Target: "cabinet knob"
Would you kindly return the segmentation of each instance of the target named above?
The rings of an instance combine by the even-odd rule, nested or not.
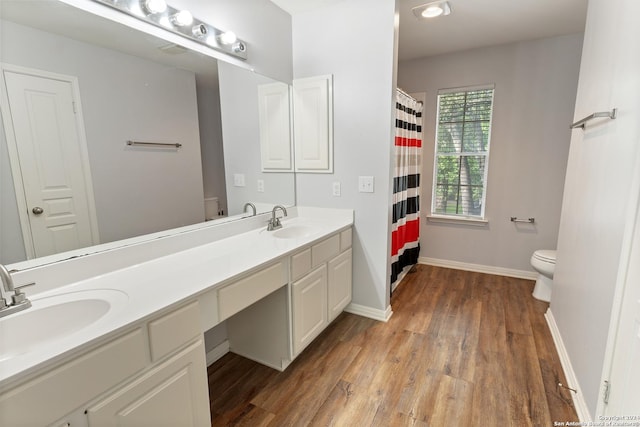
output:
[[[42,214],[44,212],[43,208],[39,207],[34,207],[32,210],[33,214],[38,215]]]

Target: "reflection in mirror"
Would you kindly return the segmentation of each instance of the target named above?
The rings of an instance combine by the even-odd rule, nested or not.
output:
[[[252,202],[263,212],[273,204],[294,205],[294,178],[291,172],[260,178],[260,165],[253,166],[252,155],[260,156],[257,99],[243,99],[243,95],[255,97],[258,89],[247,85],[274,81],[223,62],[229,82],[246,78],[243,85],[219,88],[217,60],[54,1],[33,1],[1,0],[0,5],[1,61],[3,65],[2,116],[0,127],[0,263],[7,264],[100,243],[105,243],[220,218],[217,214],[240,217],[245,202]],[[155,147],[126,145],[128,140],[182,145]],[[234,185],[233,175],[245,175],[245,187]],[[87,190],[68,184],[82,179]],[[225,174],[225,156],[234,167]],[[70,99],[71,106],[66,110],[60,99]],[[66,146],[70,139],[59,135],[73,135],[72,149]],[[219,104],[222,96],[232,105]],[[29,135],[40,135],[40,143]],[[51,118],[67,117],[66,121]]]
[[[294,204],[295,187],[292,171],[277,172],[263,171],[261,159],[260,139],[265,127],[259,120],[247,120],[247,115],[258,118],[259,108],[259,92],[261,87],[274,84],[273,80],[249,71],[221,62],[218,69],[220,85],[220,102],[222,110],[224,149],[228,206],[229,212],[235,213],[242,212],[245,202],[252,201],[261,212],[270,211],[275,205],[282,204],[289,206]],[[247,150],[247,141],[252,141],[253,150]],[[271,125],[276,128],[276,122]]]

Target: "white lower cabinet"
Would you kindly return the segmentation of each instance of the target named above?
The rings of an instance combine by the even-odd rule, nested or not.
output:
[[[202,392],[208,389],[203,339],[199,339],[131,383],[111,394],[87,409],[88,426],[118,426],[122,427],[147,425],[160,426],[204,426],[210,424],[208,393]]]
[[[337,317],[352,300],[352,250],[348,249],[328,263],[328,321],[331,322]]]
[[[37,376],[7,390],[0,390],[0,426],[64,426],[68,425],[77,426],[210,426],[209,398],[204,343],[204,339],[200,327],[200,310],[196,301],[147,321],[131,326],[130,330],[59,364]]]
[[[327,312],[327,269],[326,265],[322,265],[303,278],[293,283],[291,289],[292,296],[293,340],[293,346],[294,356],[298,354],[324,330],[328,323]]]
[[[292,341],[293,357],[297,356],[307,346],[338,316],[351,301],[352,297],[352,265],[351,228],[312,246],[296,254],[291,257],[291,274],[294,281],[291,285]],[[305,261],[309,252],[311,256],[311,263]],[[294,280],[301,275],[302,279]],[[313,267],[312,271],[308,272]]]

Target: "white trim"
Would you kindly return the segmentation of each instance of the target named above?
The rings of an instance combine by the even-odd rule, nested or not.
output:
[[[2,119],[4,124],[7,147],[12,173],[24,243],[27,259],[35,259],[35,246],[33,240],[29,217],[29,212],[22,180],[23,175],[20,163],[15,132],[9,106],[8,95],[4,75],[5,71],[53,80],[57,80],[69,83],[71,87],[72,95],[75,106],[75,122],[84,180],[92,244],[96,245],[100,243],[99,232],[87,142],[78,78],[74,76],[62,74],[0,62],[0,83],[2,87]]]
[[[438,90],[437,95],[450,93],[471,91],[480,90],[486,90],[491,89],[495,90],[496,85],[493,82],[492,84],[476,85],[464,86],[460,87],[444,88]]]
[[[427,215],[426,218],[428,222],[441,223],[446,223],[461,224],[480,227],[484,227],[489,224],[489,220],[477,217],[454,216],[444,215],[435,215]]]
[[[572,394],[572,399],[580,422],[585,424],[590,423],[592,419],[578,381],[569,358],[566,348],[564,345],[561,335],[554,318],[550,306],[545,313],[545,317],[553,339],[566,379],[568,386],[577,390],[577,392]]]
[[[469,263],[425,257],[420,257],[417,262],[421,264],[467,271],[477,272],[524,279],[531,280],[536,280],[538,276],[537,272],[513,269]]]
[[[380,321],[387,322],[390,318],[393,313],[390,305],[384,310],[375,309],[370,307],[352,303],[350,303],[345,309],[346,312],[358,315]]]
[[[230,345],[228,339],[219,344],[211,350],[206,353],[206,363],[208,367],[228,353],[230,350]]]

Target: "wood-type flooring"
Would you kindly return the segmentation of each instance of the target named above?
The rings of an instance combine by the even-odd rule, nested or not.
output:
[[[212,426],[435,426],[553,426],[555,422],[578,421],[571,399],[571,391],[557,387],[558,382],[566,384],[558,356],[544,316],[548,304],[535,300],[531,295],[533,281],[416,264],[393,294],[391,301],[393,316],[385,323],[347,313],[342,314],[282,373],[229,352],[208,368],[212,422]]]

